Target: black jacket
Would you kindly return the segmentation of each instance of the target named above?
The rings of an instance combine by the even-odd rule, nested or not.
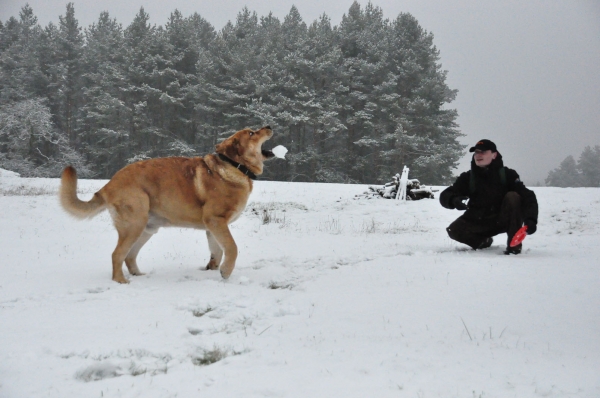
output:
[[[525,187],[516,171],[506,167],[505,172],[506,179],[505,184],[502,183],[499,169],[504,167],[500,152],[488,167],[484,168],[477,166],[472,158],[471,165],[471,170],[463,173],[458,177],[454,184],[443,191],[440,196],[440,202],[444,208],[454,209],[453,199],[457,196],[469,196],[468,208],[464,214],[465,218],[477,220],[492,218],[500,213],[502,201],[507,192],[513,191],[519,194],[521,198],[521,208],[523,219],[534,221],[537,225],[538,211],[538,203],[534,192]],[[474,191],[471,193],[471,173],[474,173]]]

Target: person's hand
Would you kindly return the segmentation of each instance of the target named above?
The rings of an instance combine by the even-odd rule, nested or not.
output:
[[[534,234],[536,232],[537,228],[537,224],[534,220],[528,219],[523,223],[527,226],[527,234],[530,235]]]
[[[452,203],[456,210],[467,210],[468,208],[467,204],[464,203],[464,201],[469,199],[469,197],[465,196],[456,196],[452,199]]]

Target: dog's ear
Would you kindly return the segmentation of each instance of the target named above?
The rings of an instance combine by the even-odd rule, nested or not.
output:
[[[244,152],[244,149],[240,142],[240,141],[236,136],[233,141],[233,147],[235,150],[237,154],[237,155],[242,156]]]
[[[236,137],[231,137],[216,145],[216,152],[224,155],[228,157],[233,160],[237,159],[243,153],[243,149],[238,138]]]

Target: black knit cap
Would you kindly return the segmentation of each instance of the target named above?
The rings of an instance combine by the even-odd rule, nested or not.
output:
[[[476,150],[481,150],[483,151],[492,150],[492,152],[497,152],[496,144],[491,141],[486,139],[482,139],[477,142],[476,145],[470,148],[469,152],[473,152]]]

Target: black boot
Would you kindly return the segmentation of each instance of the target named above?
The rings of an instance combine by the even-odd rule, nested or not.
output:
[[[493,241],[494,240],[490,237],[488,237],[476,248],[479,249],[483,249],[488,248],[492,245]]]
[[[522,244],[520,244],[518,245],[513,247],[507,246],[506,250],[503,253],[507,255],[514,254],[516,255],[521,253],[522,251]]]

